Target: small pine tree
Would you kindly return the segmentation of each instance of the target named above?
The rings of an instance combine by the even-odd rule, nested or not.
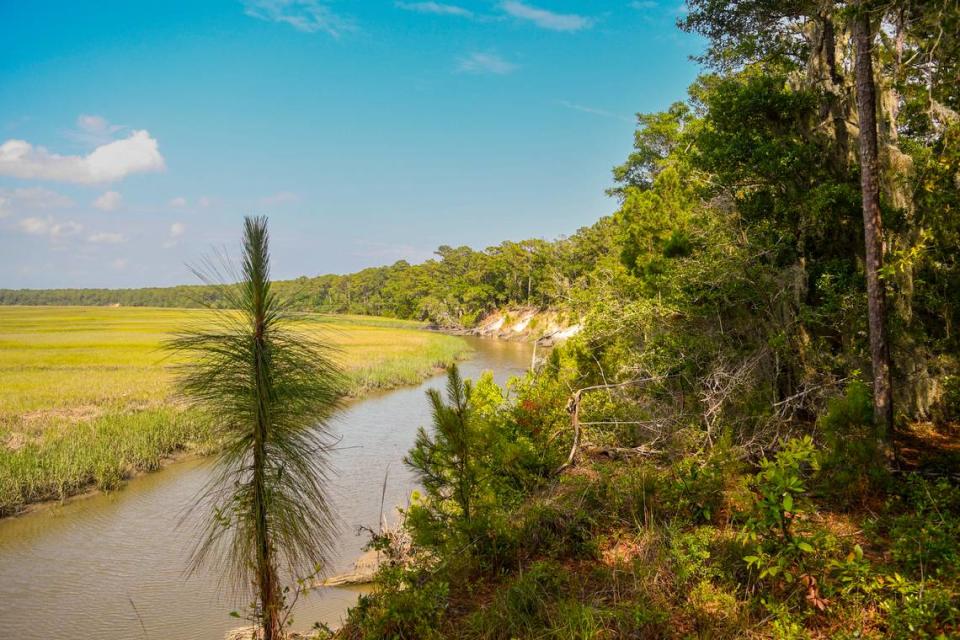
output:
[[[343,376],[333,359],[331,346],[293,331],[286,305],[270,289],[267,221],[265,217],[245,218],[241,271],[236,285],[221,285],[221,296],[229,310],[213,310],[213,320],[183,331],[169,343],[169,349],[186,357],[178,381],[180,394],[210,420],[223,446],[216,460],[217,473],[197,502],[197,506],[212,507],[204,523],[204,535],[194,551],[195,566],[214,560],[239,592],[253,587],[255,602],[253,616],[267,640],[282,638],[284,622],[283,570],[291,577],[314,573],[330,549],[334,523],[325,491],[328,442],[326,425],[338,406],[343,388]]]
[[[477,450],[480,445],[478,432],[470,405],[471,383],[462,379],[457,365],[452,365],[448,372],[446,390],[446,403],[438,390],[430,389],[427,393],[432,412],[433,433],[429,435],[424,428],[420,428],[413,448],[405,459],[405,463],[417,473],[428,495],[439,504],[449,499],[454,503],[464,524],[469,526],[473,516],[474,499],[479,481],[479,462]]]

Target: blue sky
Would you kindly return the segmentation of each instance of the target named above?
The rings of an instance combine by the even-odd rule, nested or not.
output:
[[[201,2],[0,2],[0,287],[77,287],[165,285],[193,282],[187,267],[215,247],[235,247],[243,214],[264,213],[270,216],[276,277],[352,271],[401,259],[420,262],[441,244],[484,247],[502,240],[567,235],[616,208],[603,191],[610,185],[610,169],[630,152],[634,113],[659,110],[683,97],[698,68],[688,58],[699,51],[698,41],[674,28],[683,0],[431,2],[288,0],[205,0]]]

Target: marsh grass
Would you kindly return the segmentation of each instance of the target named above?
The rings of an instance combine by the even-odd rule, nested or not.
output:
[[[155,470],[168,458],[185,452],[209,453],[218,445],[200,422],[172,401],[174,361],[160,350],[161,342],[189,322],[202,321],[206,311],[166,309],[55,307],[0,307],[0,458],[0,516],[9,515],[34,502],[64,498],[91,488],[111,489],[138,472]],[[304,315],[301,320],[301,331],[319,330],[342,349],[340,358],[348,376],[348,392],[352,395],[416,383],[467,353],[467,345],[459,338],[422,331],[418,323],[390,319]]]

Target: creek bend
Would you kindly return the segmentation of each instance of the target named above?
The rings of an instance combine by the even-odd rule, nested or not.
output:
[[[245,624],[228,614],[244,605],[231,599],[216,575],[204,570],[185,576],[197,531],[189,521],[177,524],[212,473],[209,459],[195,459],[174,464],[161,471],[134,478],[119,491],[88,496],[0,521],[0,626],[9,638],[19,640],[220,640],[229,629]],[[332,454],[331,496],[340,524],[329,574],[349,570],[367,538],[356,534],[359,526],[377,527],[384,474],[389,467],[385,512],[405,503],[417,480],[401,462],[420,426],[429,426],[430,418],[425,389],[443,387],[446,378],[437,375],[417,385],[371,395],[350,403],[333,424],[334,435],[342,439]],[[491,369],[498,384],[523,373],[530,363],[533,345],[478,338],[465,338],[474,350],[472,358],[460,364],[463,377],[474,378]],[[300,599],[293,614],[295,630],[307,630],[315,620],[336,626],[362,589],[335,587],[316,589]]]

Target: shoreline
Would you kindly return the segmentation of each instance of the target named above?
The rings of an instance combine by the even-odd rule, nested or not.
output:
[[[565,314],[553,309],[540,309],[532,307],[514,307],[495,310],[487,314],[472,327],[467,327],[458,325],[446,326],[435,324],[428,326],[427,330],[454,336],[486,338],[511,342],[531,343],[538,347],[549,348],[577,334],[582,328],[579,320],[573,321]]]
[[[202,454],[196,449],[185,448],[162,458],[156,469],[148,470],[137,470],[122,480],[123,484],[115,489],[109,490],[92,487],[88,487],[80,491],[68,494],[62,498],[36,501],[25,503],[22,509],[15,512],[0,516],[0,525],[6,521],[20,518],[68,504],[92,498],[98,496],[122,491],[127,483],[148,475],[160,472],[176,464],[209,457],[209,454]]]
[[[210,458],[214,453],[200,453],[205,445],[201,443],[191,446],[185,443],[169,454],[161,457],[155,469],[133,469],[131,473],[123,478],[121,484],[114,489],[99,489],[92,480],[77,491],[71,492],[62,497],[26,502],[17,510],[0,515],[0,523],[7,520],[25,517],[37,512],[99,495],[123,491],[127,483],[146,475],[160,472],[175,464],[193,459]],[[416,382],[407,382],[399,381],[394,384],[379,387],[373,386],[361,387],[360,393],[348,393],[343,396],[344,405],[348,405],[382,393],[388,393],[395,390],[416,386],[429,379],[441,375],[449,365],[434,367]],[[468,348],[463,350],[456,358],[454,362],[460,362],[471,358],[474,351]]]

